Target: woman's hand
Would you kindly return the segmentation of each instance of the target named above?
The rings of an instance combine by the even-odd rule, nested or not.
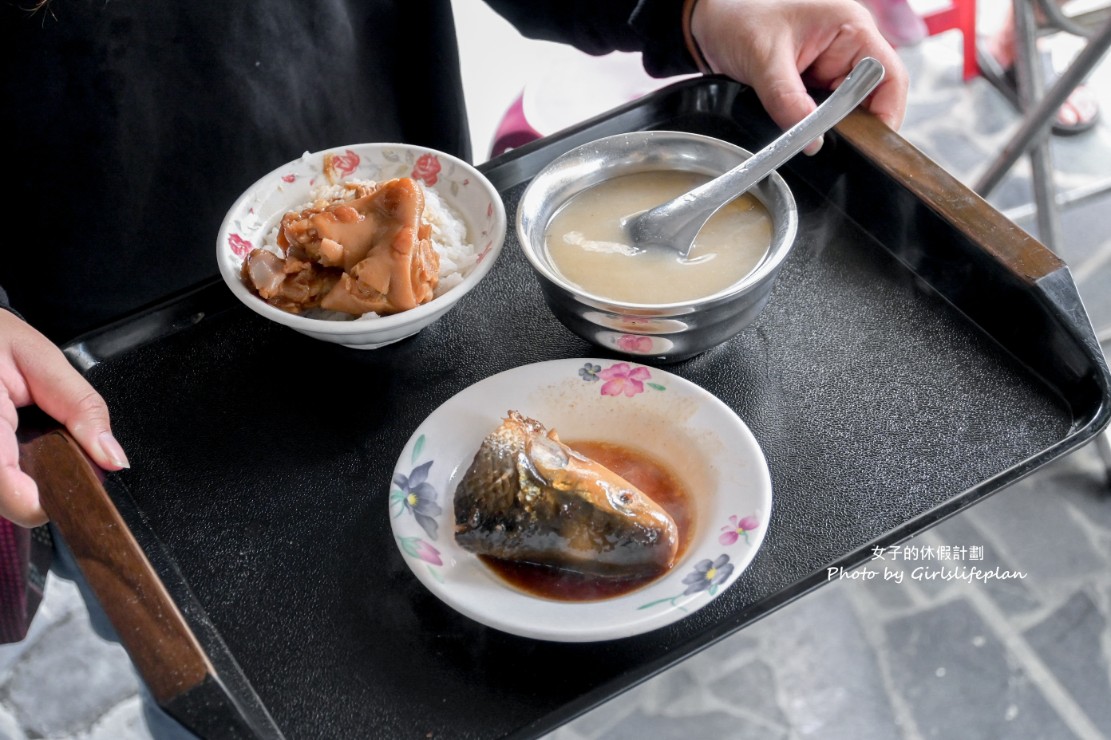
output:
[[[20,469],[16,428],[18,423],[17,408],[33,403],[66,427],[75,439],[97,464],[108,471],[129,467],[124,452],[111,433],[107,406],[101,397],[69,363],[59,349],[44,336],[9,311],[0,309],[0,515],[20,525],[28,527],[46,523],[47,517],[41,505],[36,483]]]
[[[752,87],[771,117],[783,130],[792,126],[817,107],[805,85],[834,90],[858,62],[867,55],[876,58],[886,69],[885,77],[864,106],[894,130],[901,125],[906,108],[908,77],[900,58],[880,34],[869,12],[855,0],[697,0],[691,20],[691,32],[712,68]]]

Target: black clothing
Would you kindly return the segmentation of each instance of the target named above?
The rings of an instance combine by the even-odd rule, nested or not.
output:
[[[251,0],[243,3],[200,0],[179,3],[54,0],[33,15],[10,2],[0,6],[0,36],[5,62],[0,75],[10,153],[5,165],[16,191],[0,266],[0,283],[8,292],[13,307],[57,343],[216,274],[215,239],[223,216],[238,195],[260,176],[307,151],[361,142],[398,141],[420,144],[469,158],[469,140],[450,0]],[[527,35],[573,43],[585,51],[645,50],[645,68],[658,75],[694,71],[683,45],[680,24],[681,0],[489,0]]]

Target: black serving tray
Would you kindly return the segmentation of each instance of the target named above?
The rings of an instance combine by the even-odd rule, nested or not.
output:
[[[254,734],[266,737],[498,738],[540,735],[827,582],[826,568],[862,564],[877,546],[892,545],[959,511],[1093,437],[1108,420],[1109,374],[1066,266],[909,145],[864,113],[844,121],[814,158],[799,158],[783,172],[799,203],[800,233],[766,310],[754,324],[723,346],[667,369],[712,391],[747,422],[765,451],[773,478],[774,504],[767,537],[753,564],[709,606],[670,626],[637,637],[592,644],[555,644],[503,635],[445,607],[412,576],[391,535],[388,500],[391,471],[410,433],[443,401],[482,378],[529,362],[606,354],[567,331],[547,310],[512,229],[516,203],[527,180],[556,155],[592,138],[635,129],[680,129],[710,134],[755,150],[777,133],[750,91],[722,78],[685,81],[575,128],[520,148],[481,167],[504,195],[511,226],[504,250],[489,277],[442,320],[412,339],[372,352],[323,344],[272,324],[238,304],[222,283],[213,283],[71,344],[66,352],[105,397],[133,468],[106,476],[106,490],[217,671],[220,691]],[[186,724],[218,736],[226,731],[205,724],[203,703],[173,707]]]

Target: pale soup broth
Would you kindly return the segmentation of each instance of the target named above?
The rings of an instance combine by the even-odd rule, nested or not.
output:
[[[661,204],[711,179],[706,175],[676,171],[653,171],[620,176],[600,183],[576,195],[554,215],[545,233],[547,250],[554,267],[566,279],[590,293],[607,299],[629,303],[654,304],[682,302],[710,296],[735,284],[756,268],[768,251],[772,236],[772,220],[766,208],[753,196],[745,194],[716,212],[699,234],[687,260],[663,250],[637,250],[630,245],[620,226],[621,218]]]

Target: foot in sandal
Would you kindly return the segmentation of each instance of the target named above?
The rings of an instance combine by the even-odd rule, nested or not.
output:
[[[1014,50],[996,40],[992,42],[978,44],[977,57],[981,75],[1001,93],[1015,109],[1021,112],[1014,63]],[[1092,91],[1081,83],[1071,93],[1060,107],[1051,123],[1051,133],[1060,136],[1076,135],[1090,130],[1098,123],[1100,112],[1098,102]],[[1057,79],[1058,75],[1052,64],[1051,55],[1046,51],[1039,51],[1039,59],[1043,67],[1045,89],[1049,89]]]

